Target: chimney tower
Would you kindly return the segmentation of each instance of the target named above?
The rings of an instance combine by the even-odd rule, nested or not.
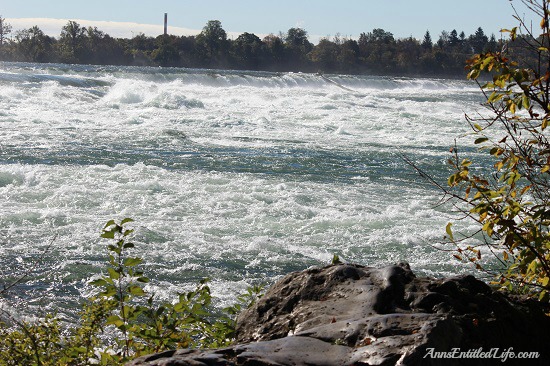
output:
[[[164,36],[168,35],[167,34],[167,30],[168,14],[166,13],[164,13]]]

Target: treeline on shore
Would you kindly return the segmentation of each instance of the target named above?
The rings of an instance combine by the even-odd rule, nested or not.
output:
[[[301,28],[292,28],[278,35],[271,34],[261,39],[253,33],[243,33],[235,39],[229,39],[219,20],[209,21],[197,36],[161,35],[157,37],[148,37],[141,33],[132,38],[114,38],[95,27],[84,27],[74,21],[70,21],[62,28],[59,38],[49,37],[38,26],[13,32],[11,27],[0,15],[0,60],[9,61],[109,65],[161,66],[174,67],[234,69],[272,71],[291,71],[360,74],[364,73],[390,75],[464,75],[464,61],[474,54],[486,51],[495,51],[503,46],[503,42],[496,40],[494,35],[487,36],[481,27],[473,34],[466,36],[464,32],[443,31],[434,42],[428,30],[421,41],[411,37],[396,40],[393,34],[382,29],[377,29],[361,34],[357,40],[338,36],[323,38],[315,45],[309,41],[307,31]]]

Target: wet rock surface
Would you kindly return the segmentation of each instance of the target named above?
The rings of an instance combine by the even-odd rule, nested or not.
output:
[[[442,279],[417,278],[406,264],[378,268],[341,264],[289,274],[273,285],[260,301],[240,315],[237,324],[237,345],[219,350],[177,350],[139,358],[129,365],[198,365],[202,366],[227,365],[343,365],[550,365],[550,319],[541,305],[535,302],[514,300],[492,290],[488,285],[472,276],[465,276]],[[518,352],[539,352],[539,358],[517,359]],[[508,349],[508,357],[504,363],[500,360]],[[449,358],[452,352],[461,358]],[[514,353],[515,358],[510,358],[510,351]]]

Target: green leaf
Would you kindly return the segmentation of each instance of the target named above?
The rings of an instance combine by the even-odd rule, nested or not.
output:
[[[516,182],[521,178],[521,174],[516,172],[511,172],[508,177],[507,182],[507,184],[511,185],[512,184]]]
[[[494,57],[492,56],[486,56],[481,65],[481,68],[484,69],[494,60]]]
[[[516,104],[512,101],[510,101],[510,103],[508,105],[508,110],[513,114],[517,113],[516,112],[516,108],[517,108]]]
[[[522,101],[522,105],[524,109],[529,109],[530,105],[530,101],[531,103],[529,96],[525,94],[523,94]]]
[[[108,284],[108,282],[106,280],[102,279],[96,279],[98,280],[90,281],[89,283],[90,285],[97,286],[104,286]]]
[[[124,261],[124,266],[129,267],[133,267],[138,265],[142,263],[144,261],[140,258],[136,257],[137,258],[126,258]]]
[[[116,295],[117,291],[116,288],[111,286],[112,287],[107,288],[105,291],[101,292],[101,296],[106,297],[111,297],[115,295]]]
[[[124,323],[121,318],[117,315],[112,315],[107,318],[106,323],[108,325],[114,325],[117,327],[121,327]]]
[[[499,100],[503,97],[503,94],[499,93],[498,94],[495,90],[494,92],[492,92],[490,96],[489,96],[487,100],[489,103],[493,103]]]
[[[538,265],[536,258],[535,260],[531,261],[527,269],[527,273],[533,273],[535,272]]]
[[[121,276],[119,272],[112,268],[109,268],[107,269],[109,273],[109,277],[113,279],[120,279],[120,275]]]
[[[115,235],[115,231],[104,231],[101,236],[103,238],[110,239],[114,239]]]
[[[106,229],[111,226],[115,224],[116,223],[115,220],[111,220],[109,221],[105,224],[104,229]]]
[[[128,319],[134,315],[135,311],[135,310],[133,307],[126,305],[122,307],[121,315],[124,319]]]
[[[130,222],[134,222],[134,220],[130,218],[126,218],[121,221],[121,225],[123,225]]]
[[[467,75],[468,79],[474,79],[474,80],[478,78],[480,74],[480,70],[478,69],[474,69]]]
[[[128,290],[130,294],[137,296],[145,296],[146,294],[146,293],[141,287],[137,286],[130,286]]]
[[[494,223],[491,221],[487,221],[483,226],[483,231],[484,231],[488,234],[486,235],[492,236],[494,232]]]
[[[450,240],[453,241],[454,241],[453,233],[451,228],[453,224],[452,223],[448,223],[446,227],[446,232],[449,237]]]
[[[488,138],[484,137],[476,139],[474,143],[477,144],[478,144],[488,141]]]

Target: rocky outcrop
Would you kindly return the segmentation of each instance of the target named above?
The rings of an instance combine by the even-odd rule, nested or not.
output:
[[[333,366],[358,365],[550,365],[550,318],[539,303],[512,299],[492,290],[489,286],[470,275],[445,279],[417,278],[406,264],[378,268],[341,264],[289,274],[272,286],[262,299],[239,316],[237,328],[237,346],[210,351],[188,350],[172,351],[137,359],[130,365],[193,365],[202,366],[225,365],[324,365]]]

